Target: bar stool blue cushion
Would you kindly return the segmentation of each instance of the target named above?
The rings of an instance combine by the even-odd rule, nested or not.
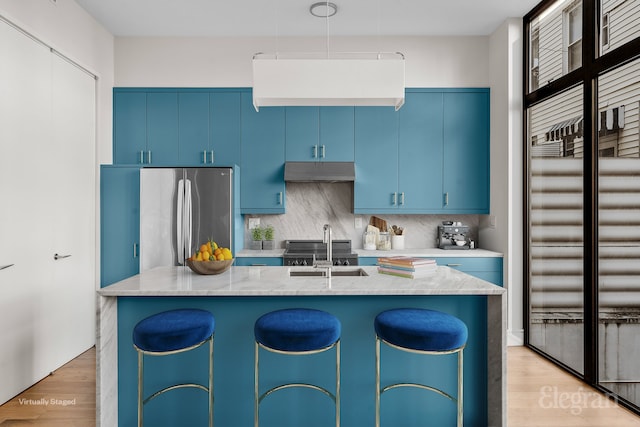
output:
[[[155,314],[142,320],[133,329],[133,342],[141,350],[153,352],[164,352],[184,349],[200,343],[210,337],[215,332],[215,318],[209,311],[198,309],[176,309]]]
[[[265,346],[276,350],[296,352],[317,350],[331,346],[340,338],[341,330],[341,323],[336,317],[329,313],[320,310],[299,308],[279,310],[264,314],[256,321],[254,331],[256,341]]]
[[[381,339],[399,347],[416,350],[439,352],[453,350],[461,347],[466,343],[468,336],[468,329],[464,322],[452,315],[434,310],[410,308],[400,308],[382,312],[376,316],[374,323],[375,332]]]

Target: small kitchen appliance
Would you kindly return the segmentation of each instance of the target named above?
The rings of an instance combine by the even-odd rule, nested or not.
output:
[[[438,248],[448,250],[466,250],[470,249],[471,238],[470,233],[469,226],[464,225],[460,222],[445,221],[443,224],[438,226],[437,237],[437,244]]]
[[[314,261],[325,261],[327,256],[326,244],[319,240],[287,240],[285,243],[286,248],[283,256],[284,266],[312,266]],[[332,240],[332,265],[339,266],[358,265],[358,255],[352,252],[351,240]]]

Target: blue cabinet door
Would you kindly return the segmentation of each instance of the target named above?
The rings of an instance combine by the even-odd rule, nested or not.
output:
[[[271,107],[263,108],[257,113],[253,106],[252,93],[242,93],[242,114],[241,171],[241,213],[250,213],[277,214],[285,212],[285,195],[284,170],[285,148],[285,110],[281,107]]]
[[[151,92],[147,94],[147,163],[160,166],[173,165],[179,162],[178,111],[178,94],[175,92]]]
[[[355,107],[355,146],[356,180],[354,184],[354,209],[355,213],[375,212],[380,213],[390,212],[397,213],[398,197],[398,115],[392,107]]]
[[[443,94],[436,92],[407,92],[404,106],[400,109],[399,120],[398,201],[400,211],[404,213],[434,213],[442,210],[443,199],[442,195],[443,151],[443,142],[442,127],[443,113],[442,108]]]
[[[286,107],[286,161],[341,161],[350,162],[354,161],[354,107]]]
[[[209,159],[212,164],[223,166],[240,165],[241,159],[241,101],[240,92],[212,92],[210,95],[210,147],[211,155]]]
[[[353,162],[355,157],[354,139],[355,107],[320,107],[319,112],[319,145],[318,152],[321,161],[334,161]]]
[[[114,92],[113,99],[113,160],[115,164],[140,164],[144,159],[144,153],[146,150],[147,132],[146,123],[146,108],[147,101],[145,92]]]
[[[286,150],[285,157],[287,161],[320,161],[319,144],[319,107],[285,107],[286,120],[285,131]]]
[[[139,273],[138,248],[139,240],[139,168],[134,166],[102,166],[101,168],[100,183],[101,187],[100,196],[100,215],[101,251],[100,255],[101,271],[100,285],[103,287]]]
[[[180,165],[186,165],[193,166],[209,164],[211,155],[209,145],[209,93],[205,92],[183,92],[178,95],[179,106],[178,110],[179,122],[179,137]]]
[[[444,183],[443,187],[445,203],[444,210],[447,212],[489,214],[489,158],[490,154],[489,135],[489,89],[479,89],[467,91],[444,93],[444,164]]]

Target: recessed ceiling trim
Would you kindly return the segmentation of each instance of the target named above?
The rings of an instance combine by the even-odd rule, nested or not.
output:
[[[309,10],[311,14],[316,17],[322,18],[326,18],[334,16],[337,12],[337,4],[330,2],[316,2],[310,6]]]

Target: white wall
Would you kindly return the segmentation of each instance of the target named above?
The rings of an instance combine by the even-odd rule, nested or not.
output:
[[[523,152],[522,147],[522,27],[520,19],[511,19],[504,22],[493,34],[490,39],[491,113],[491,215],[484,218],[480,225],[479,240],[483,248],[504,252],[504,283],[508,291],[508,331],[510,344],[521,344],[523,340],[523,252],[522,159]]]
[[[257,52],[322,52],[326,50],[326,38],[277,38],[273,37],[251,38],[164,38],[118,37],[115,41],[115,86],[146,87],[252,87],[252,56]],[[489,85],[489,37],[395,37],[378,40],[374,37],[343,37],[330,39],[330,50],[345,52],[402,52],[406,57],[406,87],[485,87]]]

